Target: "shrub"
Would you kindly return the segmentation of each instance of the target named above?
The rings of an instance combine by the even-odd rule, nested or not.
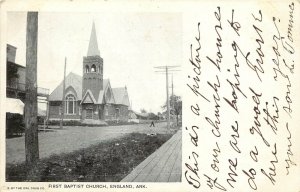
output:
[[[67,121],[63,121],[63,125],[66,126],[80,126],[83,124],[79,121],[73,120],[69,120]],[[60,125],[60,120],[49,120],[48,123],[48,125]]]
[[[138,123],[125,121],[118,120],[120,121],[114,120],[110,120],[106,121],[109,126],[122,125],[131,125],[136,124]]]
[[[101,124],[103,125],[96,124],[92,124],[82,123],[81,121],[71,120],[64,120],[63,123],[64,126],[85,126],[94,127],[109,126],[126,125],[130,125],[137,124],[136,122],[120,121],[122,120],[116,121],[118,120],[112,120],[104,121],[108,124],[107,125]],[[57,126],[60,125],[60,120],[49,120],[48,123],[48,125],[53,125]]]

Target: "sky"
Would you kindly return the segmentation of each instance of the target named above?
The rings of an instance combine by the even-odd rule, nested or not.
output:
[[[177,13],[147,13],[143,12],[129,13],[112,12],[90,13],[69,13],[47,12],[40,12],[38,16],[38,86],[48,88],[51,93],[62,80],[65,56],[67,59],[67,67],[66,74],[72,72],[82,76],[82,65],[83,57],[87,55],[88,46],[93,22],[95,22],[98,44],[100,55],[104,61],[104,78],[109,78],[112,88],[127,86],[130,101],[134,110],[139,111],[143,108],[150,112],[156,113],[162,111],[161,107],[166,101],[166,78],[164,74],[156,72],[155,66],[176,65],[174,66],[182,65],[182,21],[181,14]],[[17,47],[16,63],[26,66],[26,12],[9,12],[7,16],[7,43]],[[181,72],[174,72],[173,78],[174,86],[174,94],[182,96],[183,82]],[[171,74],[169,77],[169,86],[171,86]],[[171,94],[171,88],[168,90]]]

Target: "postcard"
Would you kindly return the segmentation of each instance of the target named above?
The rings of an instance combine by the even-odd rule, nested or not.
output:
[[[0,189],[4,192],[23,192],[46,191],[53,192],[76,191],[236,191],[299,191],[300,163],[300,132],[298,128],[300,111],[300,93],[299,42],[300,22],[299,1],[179,1],[84,1],[80,0],[60,1],[12,1],[1,1],[1,106],[1,184]]]

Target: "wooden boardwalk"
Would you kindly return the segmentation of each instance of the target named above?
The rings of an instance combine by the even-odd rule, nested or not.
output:
[[[180,130],[175,134],[164,144],[157,150],[148,157],[141,163],[128,175],[120,182],[181,182],[182,168],[182,130]]]

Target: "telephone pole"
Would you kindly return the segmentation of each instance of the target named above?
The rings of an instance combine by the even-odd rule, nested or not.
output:
[[[168,131],[170,128],[170,109],[169,94],[169,90],[168,86],[169,88],[168,81],[168,67],[165,68],[166,72],[166,84],[167,98],[167,120],[168,120],[167,125]]]
[[[172,100],[173,98],[172,107],[173,111],[174,109],[174,92],[173,88],[174,90],[173,81],[173,73],[172,76]]]
[[[25,149],[26,163],[28,170],[28,179],[30,180],[34,179],[34,171],[36,167],[37,162],[39,158],[38,132],[37,119],[37,55],[38,33],[38,12],[28,12],[27,15],[26,41],[26,82],[25,89],[26,87],[25,110]]]
[[[167,66],[159,66],[153,67],[159,69],[159,71],[156,71],[154,72],[166,74],[166,90],[167,102],[166,107],[167,105],[167,129],[170,130],[170,109],[169,92],[168,75],[169,72],[177,71],[181,71],[179,70],[175,70],[174,68],[180,67],[178,66],[169,66],[165,65]]]
[[[172,97],[174,95],[173,86],[173,73],[172,76]]]
[[[171,95],[170,99],[171,97],[170,102],[170,106],[171,104],[170,109],[171,107],[170,112],[173,111],[173,113],[171,117],[173,118],[171,119],[173,123],[174,119],[175,107],[176,99],[174,93],[174,88],[173,79],[173,75],[174,73],[173,72],[171,73],[172,77],[172,82],[171,87],[168,88],[171,88],[172,92]]]
[[[64,113],[65,107],[65,84],[66,70],[66,66],[67,58],[65,57],[64,73],[63,84],[63,92],[62,97],[61,112],[61,116],[60,127],[62,130],[63,126]]]

